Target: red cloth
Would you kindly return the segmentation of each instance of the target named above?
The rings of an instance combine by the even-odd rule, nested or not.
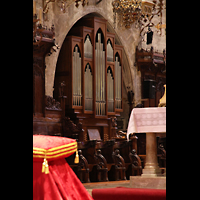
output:
[[[98,189],[93,189],[92,192],[92,196],[94,199],[95,200],[123,200],[121,199],[130,200],[166,200],[166,189],[152,189],[134,188],[129,188],[120,187],[116,188],[112,188]]]
[[[33,160],[36,161],[43,161],[45,157],[48,161],[58,159],[67,157],[73,154],[77,149],[77,143],[75,139],[68,138],[64,137],[53,136],[45,135],[33,135]]]
[[[77,177],[64,158],[60,158],[62,159],[53,160],[48,162],[49,166],[49,174],[42,173],[41,170],[42,166],[42,162],[36,161],[33,162],[33,200],[93,200],[93,199],[89,194],[83,185]]]
[[[75,174],[68,164],[64,158],[69,156],[74,153],[77,149],[77,144],[76,140],[69,138],[53,136],[41,135],[34,135],[33,138],[33,200],[94,200],[89,194]]]

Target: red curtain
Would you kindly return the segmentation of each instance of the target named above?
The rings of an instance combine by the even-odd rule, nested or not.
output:
[[[83,185],[77,177],[64,158],[63,158],[51,161],[48,162],[49,166],[49,174],[42,173],[42,161],[40,162],[33,161],[33,200],[93,200],[93,199],[89,194]]]

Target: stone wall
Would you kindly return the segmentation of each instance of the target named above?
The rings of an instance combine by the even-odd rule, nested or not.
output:
[[[139,34],[140,30],[134,27],[134,23],[129,30],[127,29],[122,26],[122,28],[118,23],[114,29],[114,23],[112,7],[112,0],[102,0],[97,6],[96,3],[97,0],[89,0],[89,5],[84,7],[80,4],[78,9],[73,1],[67,9],[65,13],[61,12],[56,2],[52,2],[48,4],[49,10],[46,16],[48,21],[42,20],[44,25],[50,28],[53,23],[55,27],[55,40],[57,44],[61,47],[64,40],[69,31],[76,22],[81,18],[86,15],[90,13],[94,13],[94,15],[99,16],[105,18],[108,22],[108,30],[116,34],[116,43],[124,46],[123,60],[124,62],[123,69],[123,90],[124,88],[123,96],[124,104],[127,104],[127,94],[128,90],[127,87],[135,93],[134,98],[135,104],[139,103],[141,98],[141,87],[140,72],[137,71],[134,65],[135,61],[135,55],[136,47],[140,40]],[[45,87],[46,85],[45,91],[46,95],[53,96],[53,89],[56,66],[57,61],[60,49],[58,49],[57,52],[52,53],[51,56],[47,56],[45,60],[46,62]],[[155,33],[154,28],[151,29],[154,31],[153,44],[146,46],[145,41],[141,44],[143,48],[151,48],[148,46],[153,46],[157,50],[162,52],[163,49],[166,49],[165,45],[166,41],[165,36],[165,30],[163,29],[162,37]],[[39,10],[45,0],[36,0],[36,12],[39,17]],[[124,106],[125,109],[121,116],[127,118],[128,114],[127,105]],[[165,23],[165,12],[163,15],[163,23]]]

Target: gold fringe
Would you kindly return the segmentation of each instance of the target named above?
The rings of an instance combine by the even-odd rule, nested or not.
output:
[[[76,155],[74,161],[74,163],[79,163],[79,158],[78,151],[76,151]]]

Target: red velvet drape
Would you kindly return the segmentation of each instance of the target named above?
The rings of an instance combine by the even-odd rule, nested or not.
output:
[[[33,200],[93,200],[93,199],[89,194],[85,188],[77,177],[64,158],[63,158],[51,161],[48,162],[49,166],[49,174],[42,173],[42,161],[40,162],[33,161]]]

